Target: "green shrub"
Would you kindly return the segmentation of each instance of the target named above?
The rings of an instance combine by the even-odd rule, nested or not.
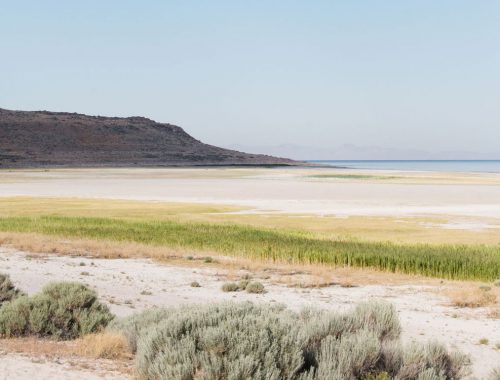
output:
[[[376,302],[369,302],[365,303],[361,303],[356,306],[354,312],[350,315],[353,321],[354,330],[366,329],[375,333],[380,340],[393,340],[398,338],[401,333],[401,327],[398,316],[392,305],[388,303]]]
[[[235,292],[239,290],[240,290],[239,286],[237,283],[233,282],[226,282],[228,283],[224,283],[221,288],[223,292]]]
[[[137,346],[137,339],[147,331],[151,326],[155,326],[161,321],[169,317],[173,313],[173,309],[150,309],[126,318],[112,320],[106,329],[111,332],[120,332],[125,336],[128,341],[130,349],[135,353]]]
[[[10,279],[9,275],[0,273],[0,306],[5,302],[10,301],[24,294],[14,286]]]
[[[149,334],[139,337],[136,360],[136,372],[141,379],[193,379],[198,372],[202,372],[205,379],[257,379],[275,374],[274,378],[290,378],[293,374],[293,370],[300,367],[303,363],[300,344],[297,344],[299,330],[293,328],[294,318],[282,308],[266,306],[259,307],[248,303],[228,303],[224,304],[181,308],[149,330]]]
[[[36,335],[41,337],[50,336],[62,339],[72,339],[90,333],[97,332],[108,324],[113,318],[107,307],[99,302],[95,292],[82,284],[69,282],[62,282],[49,284],[39,293],[31,297],[23,296],[5,304],[0,310],[0,335],[9,337],[14,336]]]
[[[190,283],[190,286],[193,287],[200,287],[202,286],[198,283],[200,282],[194,281]]]
[[[246,292],[251,293],[264,293],[265,289],[263,284],[259,282],[251,282],[247,284],[246,288]]]
[[[433,379],[459,379],[463,376],[464,369],[470,365],[470,361],[468,357],[457,352],[448,353],[444,346],[435,342],[431,342],[426,344],[410,344],[403,352],[401,366],[398,373],[398,379],[403,380],[407,380],[418,379],[422,380]]]
[[[376,369],[380,354],[380,349],[381,343],[374,333],[362,329],[360,332],[353,334],[344,334],[339,340],[330,335],[323,339],[321,343],[321,347],[318,359],[318,367],[316,377],[320,379],[326,379],[330,378],[337,379],[357,379]]]
[[[386,380],[390,378],[430,380],[436,378],[450,380],[459,379],[468,365],[467,359],[460,354],[450,353],[443,347],[437,344],[403,346],[399,343],[400,327],[396,312],[392,306],[384,303],[372,302],[360,305],[349,313],[336,313],[310,310],[299,313],[292,312],[279,305],[255,305],[251,303],[230,303],[188,306],[177,308],[150,311],[112,322],[108,328],[124,334],[133,347],[137,347],[135,368],[138,379],[146,380],[173,379],[197,379],[218,380],[241,379],[283,379],[306,380],[341,379]]]
[[[32,306],[29,297],[25,296],[22,296],[10,302],[5,303],[0,310],[0,336],[11,337],[29,335],[29,322]]]

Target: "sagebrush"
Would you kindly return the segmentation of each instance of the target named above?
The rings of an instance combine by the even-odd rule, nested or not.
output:
[[[264,293],[265,291],[264,285],[262,283],[254,281],[255,282],[250,282],[247,284],[246,285],[245,290],[249,293]]]
[[[221,290],[225,292],[235,292],[241,290],[238,283],[232,282],[227,282],[222,285]]]
[[[255,305],[251,303],[228,303],[209,305],[186,306],[177,308],[149,311],[112,323],[108,329],[122,333],[129,339],[129,345],[136,349],[136,376],[141,380],[165,379],[174,380],[285,379],[295,380],[353,379],[380,380],[394,378],[401,380],[420,379],[439,379],[452,380],[461,378],[467,371],[468,359],[459,353],[449,352],[441,345],[437,343],[402,345],[399,341],[401,329],[395,309],[389,304],[377,302],[359,304],[352,312],[342,313],[308,310],[297,313],[275,305]]]
[[[10,279],[9,275],[7,274],[0,273],[0,306],[5,302],[10,301],[24,294],[20,290],[15,287]]]
[[[9,302],[4,303],[0,309],[0,336],[8,337],[33,335],[41,337],[49,336],[61,339],[72,339],[87,334],[97,332],[106,326],[113,318],[107,307],[99,302],[96,292],[79,283],[69,282],[49,283],[41,292],[30,297],[26,296],[21,296]]]

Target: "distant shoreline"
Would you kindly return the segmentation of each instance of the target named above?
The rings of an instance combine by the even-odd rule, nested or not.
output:
[[[486,173],[500,173],[500,160],[307,160],[306,162],[314,164],[318,164],[324,167],[332,167],[351,169],[376,170],[391,170],[414,171],[451,172]]]

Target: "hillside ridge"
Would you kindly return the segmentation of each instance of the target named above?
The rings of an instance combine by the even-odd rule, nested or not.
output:
[[[59,167],[98,167],[159,166],[222,166],[241,165],[245,166],[276,165],[297,165],[301,163],[288,159],[259,154],[250,154],[206,144],[191,136],[180,127],[169,123],[160,123],[142,116],[120,117],[92,116],[76,113],[44,111],[15,111],[0,108],[0,168]]]

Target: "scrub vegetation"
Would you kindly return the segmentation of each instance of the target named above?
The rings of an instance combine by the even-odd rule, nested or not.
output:
[[[49,284],[39,293],[29,297],[18,291],[12,293],[13,286],[10,281],[8,288],[12,298],[0,306],[0,337],[13,337],[30,335],[58,339],[76,339],[75,348],[77,353],[95,358],[118,359],[135,357],[134,366],[135,378],[142,380],[185,380],[274,379],[305,380],[340,379],[457,380],[469,375],[470,359],[459,352],[450,351],[437,342],[402,344],[400,340],[401,328],[397,312],[391,304],[379,301],[362,302],[349,312],[335,312],[310,309],[294,312],[281,305],[232,302],[151,309],[117,320],[97,298],[97,294],[82,284],[67,282]]]
[[[443,346],[437,343],[402,345],[399,340],[401,329],[396,311],[389,303],[371,302],[358,305],[352,312],[338,313],[308,310],[298,313],[290,311],[281,306],[257,305],[250,303],[227,303],[211,305],[196,305],[177,308],[148,311],[120,320],[116,320],[108,327],[108,331],[122,333],[136,354],[135,373],[138,379],[187,379],[303,379],[415,379],[459,379],[466,375],[469,362],[468,357],[456,352],[450,352]]]
[[[7,274],[0,273],[0,308],[4,302],[10,301],[22,295],[23,294],[20,290],[15,287]]]
[[[155,246],[159,246],[215,252],[226,255],[234,255],[253,259],[300,264],[325,264],[366,268],[373,268],[387,271],[451,279],[493,281],[500,278],[500,246],[462,245],[399,244],[388,242],[375,242],[340,239],[333,240],[316,237],[305,233],[293,232],[241,225],[175,221],[150,221],[109,218],[49,216],[39,217],[8,217],[0,218],[0,231],[31,233],[37,233],[68,238],[84,238],[108,241],[131,242]]]
[[[30,297],[23,295],[14,296],[9,302],[3,303],[0,309],[0,336],[7,337],[33,336],[44,337],[52,337],[60,339],[73,339],[86,334],[97,332],[106,326],[113,318],[107,307],[99,302],[95,292],[82,284],[70,282],[49,283],[41,292]]]

